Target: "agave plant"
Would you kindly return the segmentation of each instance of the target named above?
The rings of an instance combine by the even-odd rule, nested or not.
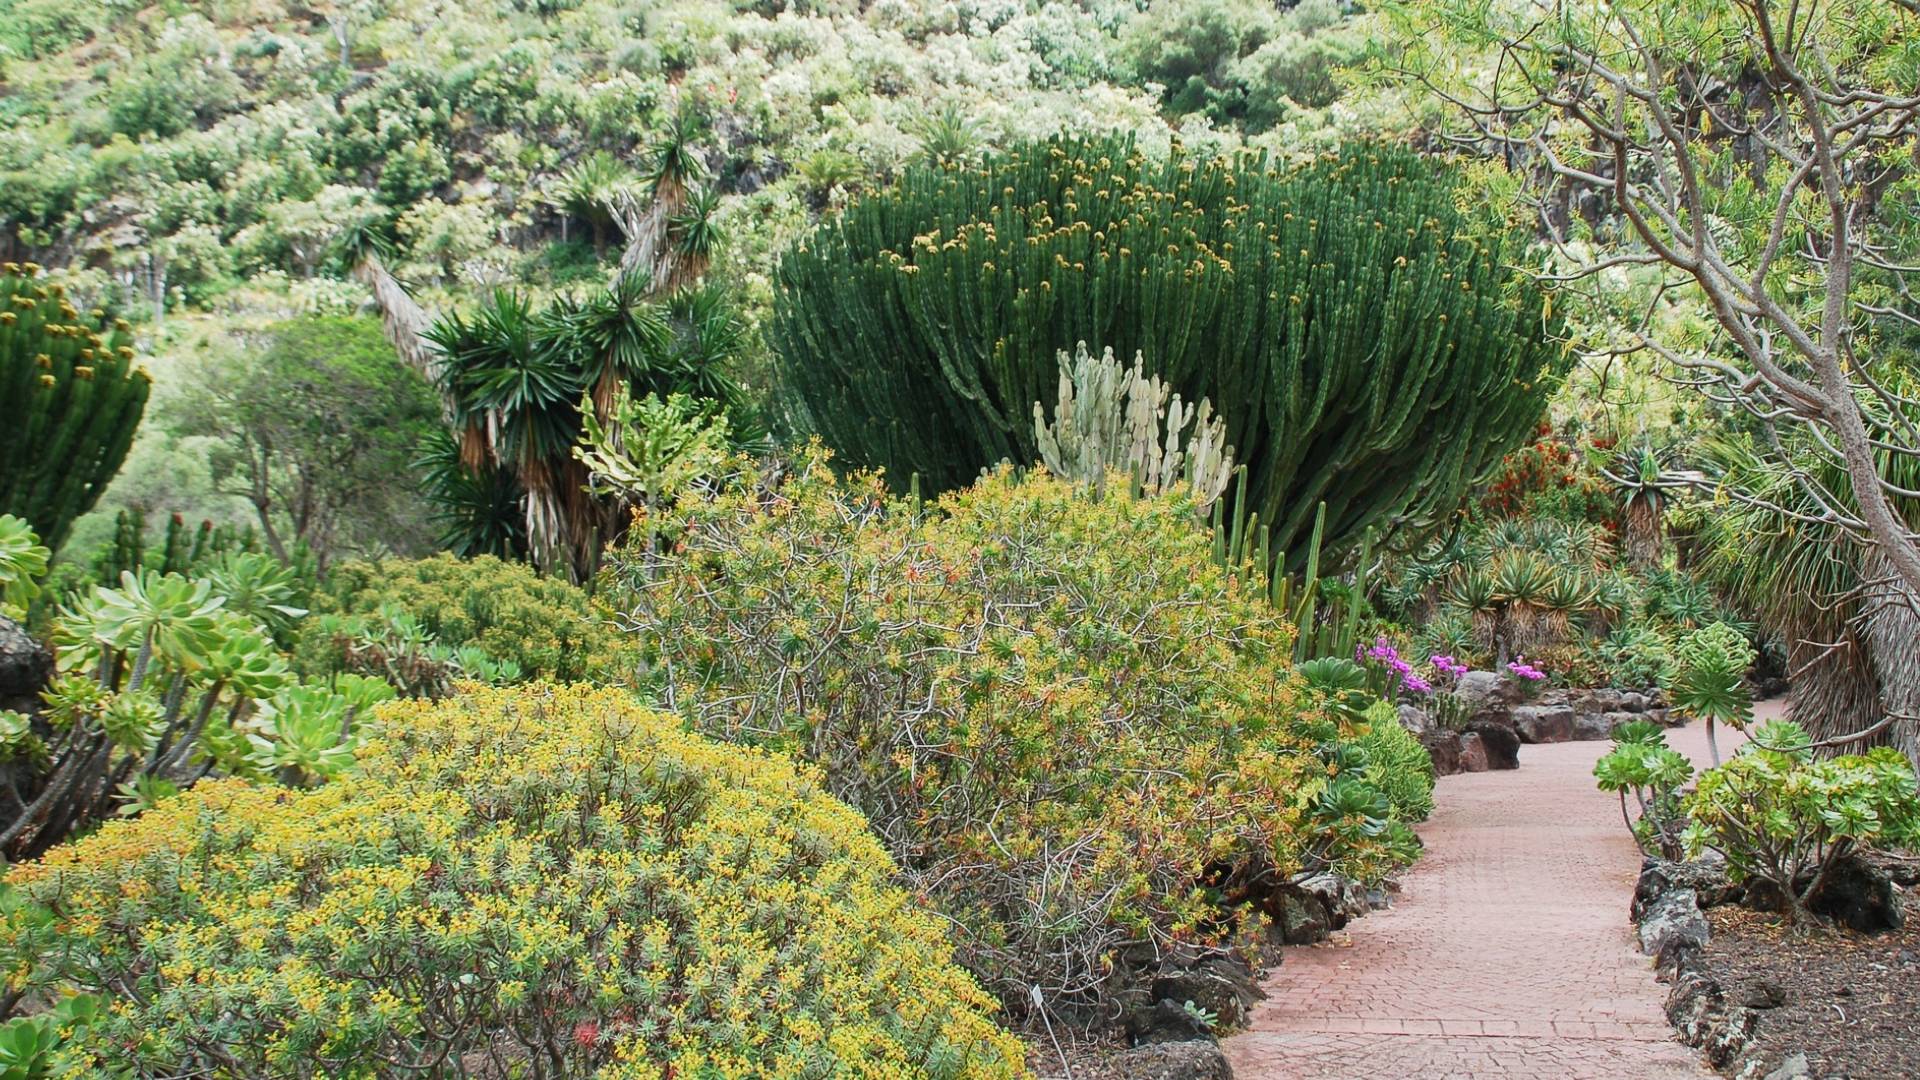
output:
[[[1456,570],[1445,594],[1446,603],[1465,614],[1471,623],[1474,640],[1479,651],[1489,656],[1497,655],[1501,649],[1502,605],[1495,581],[1490,573],[1477,565],[1463,565]]]
[[[1539,605],[1542,610],[1540,625],[1544,639],[1549,643],[1564,641],[1570,636],[1574,621],[1593,603],[1595,591],[1583,569],[1575,565],[1551,569],[1549,582],[1539,598]]]
[[[1491,569],[1494,597],[1501,607],[1499,613],[1502,638],[1508,650],[1524,652],[1544,642],[1544,601],[1555,577],[1551,566],[1537,555],[1523,550],[1510,550],[1496,557]]]
[[[1421,650],[1430,657],[1473,658],[1480,652],[1479,643],[1472,622],[1463,610],[1448,608],[1420,626],[1417,642]]]

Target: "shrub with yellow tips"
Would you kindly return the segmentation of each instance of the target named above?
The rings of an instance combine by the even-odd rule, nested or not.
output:
[[[11,976],[14,987],[104,992],[113,1008],[60,1050],[59,1075],[382,1077],[466,1075],[633,1078],[863,1076],[926,1080],[997,1080],[1026,1076],[1022,1045],[994,1023],[992,1001],[951,961],[943,924],[890,882],[895,868],[858,813],[823,792],[818,775],[782,757],[705,740],[620,691],[541,686],[386,707],[355,773],[305,793],[224,780],[204,785],[8,874],[20,904],[0,935],[8,956],[35,958]]]

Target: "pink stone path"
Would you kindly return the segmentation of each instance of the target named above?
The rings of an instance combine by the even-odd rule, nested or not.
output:
[[[1225,1041],[1236,1080],[1587,1080],[1698,1080],[1714,1076],[1674,1035],[1661,1010],[1665,991],[1633,944],[1628,909],[1640,859],[1612,797],[1595,789],[1590,770],[1608,742],[1522,746],[1518,771],[1458,775],[1439,780],[1434,817],[1420,829],[1427,853],[1407,876],[1395,907],[1358,920],[1326,946],[1290,949],[1265,986],[1270,997],[1253,1010],[1248,1031]],[[1701,763],[1707,760],[1704,730],[1697,724],[1669,732],[1669,742]]]

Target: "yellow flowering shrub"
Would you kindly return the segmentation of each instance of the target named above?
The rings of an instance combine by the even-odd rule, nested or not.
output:
[[[1241,917],[1280,876],[1306,868],[1368,872],[1387,852],[1381,799],[1332,780],[1342,769],[1340,722],[1311,707],[1288,662],[1294,631],[1259,591],[1223,572],[1184,500],[1131,498],[1119,482],[1097,496],[1038,472],[1020,478],[1005,468],[927,507],[892,497],[872,474],[838,478],[817,450],[772,481],[742,484],[681,506],[655,529],[665,543],[633,544],[613,557],[599,594],[635,632],[636,668],[706,733],[792,751],[820,765],[833,792],[862,809],[916,888],[953,922],[959,957],[1020,1017],[1037,985],[1048,1006],[1108,1020],[1147,989],[1158,957],[1174,946],[1227,946],[1254,921]]]
[[[942,924],[891,883],[894,865],[858,813],[823,792],[815,772],[779,756],[709,741],[620,691],[538,686],[384,705],[356,772],[310,792],[213,781],[8,874],[12,894],[0,950],[13,990],[103,993],[110,1008],[63,1047],[55,1073],[314,1077],[495,1076],[716,1080],[723,1078],[997,1078],[1026,1076],[1021,1044],[994,1024],[992,1000],[951,959]]]

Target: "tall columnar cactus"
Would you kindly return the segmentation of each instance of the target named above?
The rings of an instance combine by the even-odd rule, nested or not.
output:
[[[1548,303],[1512,264],[1519,248],[1446,169],[1405,150],[1364,145],[1287,170],[1258,155],[1151,158],[1127,141],[1059,139],[1010,151],[975,166],[925,165],[909,170],[895,189],[855,202],[783,257],[770,333],[793,393],[828,444],[856,464],[882,466],[901,484],[916,471],[936,490],[966,484],[989,462],[1036,460],[1032,404],[1053,404],[1057,354],[1081,341],[1124,357],[1138,355],[1186,401],[1211,400],[1248,475],[1246,517],[1267,528],[1272,555],[1298,570],[1319,504],[1326,503],[1325,547],[1339,556],[1373,526],[1378,537],[1453,508],[1474,478],[1529,434],[1566,364]]]
[[[1050,423],[1045,408],[1037,401],[1033,408],[1034,431],[1042,462],[1053,474],[1102,490],[1110,470],[1130,476],[1135,492],[1156,494],[1184,491],[1192,497],[1195,511],[1204,517],[1224,492],[1233,474],[1232,447],[1226,444],[1223,424],[1211,414],[1211,403],[1185,404],[1157,378],[1144,375],[1144,359],[1137,357],[1129,370],[1108,350],[1096,358],[1080,342],[1073,357],[1061,352],[1057,400]]]
[[[49,548],[58,549],[74,519],[91,507],[118,470],[128,450],[148,397],[151,379],[135,364],[128,325],[97,310],[83,314],[70,303],[59,284],[38,280],[38,266],[9,263],[0,268],[0,513],[13,513],[27,520]]]

